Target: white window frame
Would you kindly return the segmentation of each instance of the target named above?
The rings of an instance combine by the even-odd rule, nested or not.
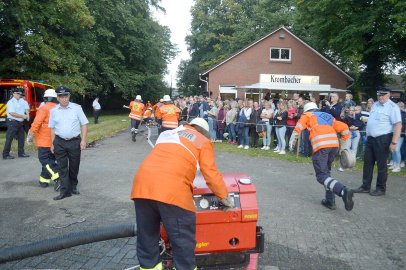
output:
[[[271,47],[270,50],[270,61],[275,62],[290,62],[292,58],[292,52],[291,48],[283,48],[275,47]],[[289,59],[281,59],[281,50],[289,50]],[[277,60],[276,58],[272,58],[272,50],[276,50],[275,49],[279,50],[279,57]]]

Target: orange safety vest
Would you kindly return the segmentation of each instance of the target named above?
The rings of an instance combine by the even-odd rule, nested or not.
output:
[[[310,130],[310,134],[309,138],[311,142],[313,149],[313,153],[314,153],[323,148],[339,147],[339,142],[337,137],[337,133],[341,133],[341,139],[346,140],[350,139],[350,134],[348,126],[344,123],[336,120],[331,114],[323,112],[306,112],[305,114],[304,112],[296,125],[294,130],[299,134],[302,130],[306,129]]]
[[[156,110],[165,104],[161,103],[163,102],[159,102],[155,104],[152,108],[153,112],[156,113]]]
[[[164,105],[157,109],[155,114],[155,118],[162,120],[162,126],[166,128],[175,128],[178,126],[178,122],[180,114],[180,109],[173,104],[164,104]]]
[[[142,116],[143,116],[144,110],[145,105],[142,103],[138,101],[131,101],[129,106],[131,110],[130,114],[129,115],[130,118],[136,120],[141,120]]]
[[[222,199],[227,197],[228,193],[222,176],[215,163],[215,155],[212,143],[206,137],[190,126],[181,127],[177,130],[171,130],[161,133],[154,148],[141,164],[134,178],[130,199],[149,199],[177,206],[184,209],[195,212],[195,207],[193,201],[193,181],[196,176],[197,165],[199,165],[201,171],[208,186],[218,198]]]
[[[152,113],[152,108],[150,107],[146,109],[143,116],[144,119],[147,118],[151,117]]]
[[[56,104],[52,102],[46,102],[37,112],[33,122],[31,126],[30,131],[34,134],[35,140],[35,145],[38,147],[51,147],[52,142],[51,137],[51,130],[48,126],[49,119],[50,115],[50,110],[56,106]]]

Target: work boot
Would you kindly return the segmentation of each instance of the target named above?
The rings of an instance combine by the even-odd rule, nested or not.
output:
[[[42,188],[44,188],[48,187],[48,183],[40,182],[39,183]]]
[[[345,206],[345,208],[347,211],[351,211],[353,209],[354,203],[352,197],[353,199],[353,190],[350,189],[346,187],[344,187],[344,192],[342,196],[343,201]]]
[[[324,198],[321,202],[321,204],[325,207],[330,209],[331,210],[336,210],[336,207],[335,202],[328,201],[325,199]]]

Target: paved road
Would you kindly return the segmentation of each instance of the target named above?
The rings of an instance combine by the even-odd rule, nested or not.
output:
[[[268,158],[257,158],[219,152],[217,156],[218,165],[222,172],[243,172],[251,176],[258,190],[257,195],[260,206],[260,224],[264,227],[266,235],[266,248],[259,261],[260,269],[284,270],[299,269],[402,269],[406,268],[406,204],[405,200],[406,186],[406,178],[390,176],[386,197],[372,197],[367,194],[360,194],[355,197],[355,209],[351,212],[346,212],[340,198],[336,199],[338,208],[335,212],[321,207],[320,202],[325,190],[316,182],[311,164],[299,164]],[[81,195],[55,202],[51,198],[56,195],[52,188],[43,189],[38,186],[39,163],[36,157],[0,162],[0,247],[19,245],[76,231],[107,225],[135,222],[133,205],[129,198],[133,175],[141,161],[150,150],[150,146],[144,141],[131,142],[128,133],[121,133],[114,137],[103,141],[94,147],[83,152],[79,178]],[[127,238],[86,245],[1,265],[0,269],[124,269],[136,265],[135,238]],[[359,187],[361,175],[359,172],[334,172],[333,176],[341,180],[350,187]]]

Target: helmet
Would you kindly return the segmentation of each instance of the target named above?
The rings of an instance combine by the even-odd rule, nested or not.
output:
[[[163,100],[162,98],[163,102],[167,102],[171,101],[171,99],[169,95],[164,95]]]
[[[53,89],[47,89],[44,93],[44,98],[47,97],[56,98],[57,96],[56,91]]]
[[[306,112],[312,110],[318,110],[318,107],[316,103],[312,102],[309,102],[305,104],[304,107],[304,112]]]
[[[135,99],[138,100],[142,100],[142,99],[141,95],[137,95]]]
[[[203,135],[204,135],[209,138],[210,137],[209,132],[209,126],[207,122],[207,121],[202,118],[196,117],[198,118],[194,118],[189,124],[192,126],[197,126],[202,128],[202,131],[204,131]]]
[[[160,102],[163,102],[163,99],[161,97]]]
[[[356,159],[354,154],[348,149],[345,149],[341,151],[340,158],[340,163],[341,167],[345,169],[349,168],[353,168],[354,167],[356,163]]]

